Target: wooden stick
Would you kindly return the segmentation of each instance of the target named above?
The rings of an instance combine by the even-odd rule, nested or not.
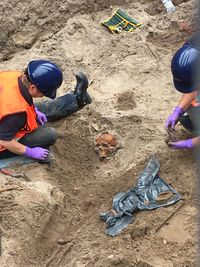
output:
[[[54,250],[52,254],[49,258],[45,264],[45,267],[51,266],[50,265],[52,261],[53,261],[57,254],[59,254],[59,253],[62,249],[62,247],[60,246],[56,246],[58,247],[54,248]]]
[[[158,226],[155,231],[157,233],[170,219],[182,208],[187,204],[189,203],[189,199],[187,202],[184,202],[176,209],[161,223],[162,224]]]
[[[158,58],[156,54],[155,54],[147,42],[145,42],[146,45],[152,54],[157,60]]]
[[[0,193],[3,192],[12,190],[17,188],[19,186],[9,186],[5,188],[0,188]]]

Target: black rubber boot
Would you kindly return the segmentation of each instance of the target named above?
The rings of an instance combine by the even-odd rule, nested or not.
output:
[[[68,93],[64,95],[56,98],[56,99],[53,100],[49,100],[42,102],[35,103],[35,105],[39,111],[43,113],[47,116],[48,122],[58,120],[71,114],[72,114],[80,109],[78,107],[76,98],[73,93]]]
[[[88,84],[88,80],[85,74],[79,72],[76,76],[77,83],[75,89],[73,93],[68,93],[53,100],[47,100],[43,102],[36,102],[35,105],[40,112],[44,113],[47,117],[48,121],[53,121],[58,120],[75,112],[82,108],[86,105],[91,103],[92,101],[88,93],[87,92]]]
[[[86,105],[91,103],[92,102],[91,98],[87,92],[88,85],[88,81],[87,76],[83,73],[81,72],[75,75],[77,82],[75,89],[73,93],[76,98],[77,102],[79,108],[83,108]]]
[[[194,127],[189,115],[187,114],[188,115],[183,115],[179,120],[179,121],[187,131],[192,132],[193,132],[194,128]]]

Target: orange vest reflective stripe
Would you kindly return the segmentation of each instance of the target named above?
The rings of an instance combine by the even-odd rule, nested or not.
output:
[[[200,105],[200,103],[197,102],[195,98],[191,103],[192,106],[195,107],[199,107]]]
[[[15,114],[22,112],[26,112],[27,116],[27,121],[25,127],[18,132],[15,136],[16,139],[20,139],[22,137],[27,133],[29,133],[36,129],[38,127],[36,119],[36,114],[35,110],[34,105],[30,106],[26,101],[22,95],[18,84],[18,77],[20,77],[22,73],[17,71],[2,71],[4,72],[0,72],[0,123],[2,119],[8,115]],[[5,149],[0,148],[0,151]]]

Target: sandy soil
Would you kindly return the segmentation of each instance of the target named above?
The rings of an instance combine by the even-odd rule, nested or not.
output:
[[[0,266],[5,267],[65,267],[133,267],[196,267],[196,224],[197,215],[195,191],[196,183],[194,169],[195,163],[192,151],[172,151],[165,144],[164,121],[178,101],[180,95],[173,89],[170,71],[170,61],[174,52],[191,34],[191,30],[185,31],[179,26],[182,21],[186,21],[188,27],[192,27],[194,17],[195,1],[174,0],[176,12],[167,16],[160,0],[120,1],[86,1],[82,0],[34,1],[34,6],[24,0],[14,1],[1,0],[0,69],[23,69],[29,60],[41,58],[48,58],[59,64],[64,72],[65,80],[59,93],[61,95],[73,89],[75,84],[74,72],[83,70],[93,82],[89,89],[94,103],[73,115],[51,124],[59,131],[59,139],[54,148],[56,159],[51,165],[35,164],[21,167],[17,167],[16,171],[25,173],[29,181],[20,178],[16,179],[1,175],[0,185],[18,185],[14,190],[0,193],[0,226],[2,233]],[[126,191],[135,184],[138,176],[153,153],[161,162],[160,176],[182,194],[183,200],[176,204],[167,208],[162,208],[149,212],[138,212],[135,223],[126,228],[119,236],[112,238],[104,234],[105,223],[99,220],[99,212],[111,209],[112,197],[119,191]],[[130,34],[113,35],[100,25],[101,21],[110,17],[119,6],[133,17],[144,23],[143,27]],[[100,162],[94,150],[94,139],[102,130],[116,134],[121,149],[105,163]],[[186,138],[188,134],[178,125],[178,135],[182,138]]]

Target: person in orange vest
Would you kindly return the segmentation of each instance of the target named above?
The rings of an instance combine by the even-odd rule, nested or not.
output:
[[[68,93],[60,97],[56,98],[57,89],[61,86],[63,79],[63,75],[61,69],[55,64],[47,60],[35,60],[28,63],[27,69],[23,72],[19,71],[4,71],[0,72],[0,159],[2,159],[18,155],[23,155],[38,160],[43,160],[47,159],[49,152],[49,147],[55,144],[57,137],[57,133],[55,129],[44,125],[49,121],[56,120],[75,112],[91,102],[91,99],[87,92],[88,82],[87,78],[83,73],[77,74],[77,85],[73,93]],[[53,100],[40,102],[34,104],[33,98],[41,98],[45,96]]]
[[[171,70],[172,72],[174,85],[177,90],[182,93],[182,97],[172,113],[167,119],[165,123],[165,128],[167,132],[173,132],[178,121],[188,130],[193,133],[193,137],[186,140],[182,140],[175,142],[169,142],[168,144],[170,148],[177,149],[188,149],[193,148],[200,144],[200,104],[200,95],[198,90],[200,89],[200,81],[196,73],[197,68],[200,63],[200,37],[197,35],[190,39],[179,49],[176,52],[172,59],[171,66]]]

